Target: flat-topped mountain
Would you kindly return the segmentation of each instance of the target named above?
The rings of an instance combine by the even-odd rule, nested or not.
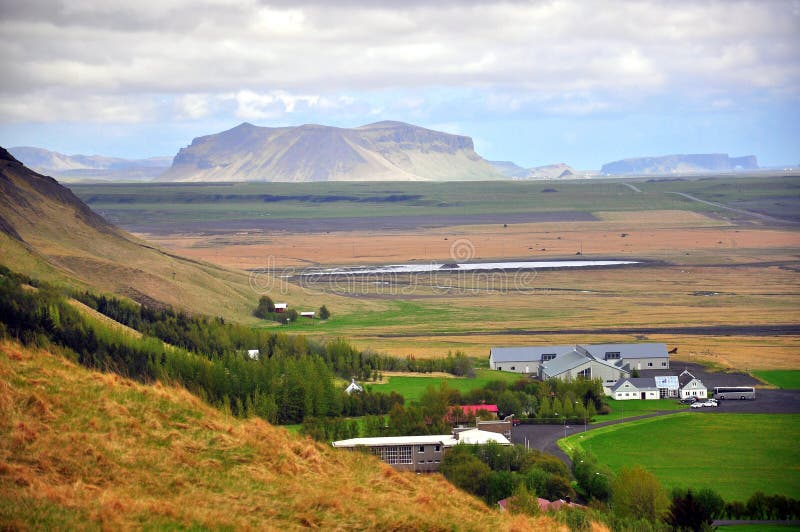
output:
[[[181,149],[173,161],[172,167],[158,179],[165,181],[261,181],[310,182],[314,181],[467,180],[504,179],[503,175],[475,152],[472,138],[430,130],[401,122],[385,121],[350,129],[318,125],[271,128],[244,123],[227,131],[194,139],[190,146]]]
[[[171,163],[171,157],[154,157],[143,159],[129,159],[96,155],[68,155],[42,148],[26,147],[13,147],[8,150],[15,158],[33,170],[39,173],[53,176],[62,181],[99,180],[123,180],[134,181],[152,179],[168,169]]]
[[[606,174],[660,174],[683,173],[694,173],[712,171],[723,171],[750,170],[758,168],[756,156],[751,155],[740,157],[730,157],[726,154],[694,154],[684,155],[676,154],[656,157],[644,157],[632,158],[611,162],[602,166],[601,173]]]

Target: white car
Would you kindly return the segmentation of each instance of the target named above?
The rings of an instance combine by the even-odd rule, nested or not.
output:
[[[717,407],[718,405],[716,401],[714,400],[709,400],[705,402],[700,406],[707,407]]]
[[[697,408],[702,408],[704,407],[704,403],[700,402],[695,402],[690,405],[690,408],[694,409]]]

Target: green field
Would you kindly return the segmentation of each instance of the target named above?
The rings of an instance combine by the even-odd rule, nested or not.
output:
[[[450,388],[465,392],[485,386],[488,382],[497,381],[514,382],[520,378],[519,374],[478,369],[475,378],[458,378],[411,376],[389,376],[386,384],[368,384],[367,388],[377,392],[389,393],[393,391],[403,395],[406,401],[417,401],[425,390],[430,386],[439,387],[443,381]]]
[[[663,411],[682,410],[689,409],[688,405],[683,405],[676,399],[640,400],[622,400],[618,401],[607,397],[605,400],[611,409],[611,414],[604,416],[599,416],[595,418],[595,422],[601,422],[637,416],[654,412]]]
[[[758,378],[782,389],[800,389],[800,370],[765,370],[763,371],[753,371],[752,373]]]
[[[746,501],[753,492],[760,491],[769,494],[782,494],[795,497],[800,493],[800,449],[796,441],[800,431],[800,415],[746,414],[705,414],[689,412],[600,428],[585,435],[572,435],[559,443],[565,451],[578,446],[595,454],[600,462],[606,464],[616,471],[626,465],[639,464],[657,476],[668,491],[674,487],[713,488],[726,500]]]
[[[403,182],[383,183],[328,182],[321,183],[193,183],[70,184],[72,191],[94,209],[108,215],[121,225],[142,223],[143,215],[149,224],[219,220],[234,220],[268,218],[317,218],[511,213],[557,211],[578,211],[583,212],[667,209],[709,212],[720,210],[715,207],[694,202],[666,192],[679,191],[692,194],[707,200],[727,203],[785,201],[798,197],[800,180],[794,177],[722,177],[672,180],[624,180],[635,184],[643,192],[635,192],[618,180],[584,180],[551,182],[519,181],[438,183]]]
[[[778,524],[765,524],[740,525],[732,525],[720,526],[716,528],[716,532],[789,532],[792,530],[798,530],[797,526],[784,525]]]

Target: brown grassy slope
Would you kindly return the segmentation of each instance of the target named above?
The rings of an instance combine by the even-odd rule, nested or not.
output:
[[[28,528],[53,529],[95,528],[114,529],[193,526],[274,529],[489,530],[550,530],[559,528],[547,518],[529,520],[488,509],[479,501],[457,490],[438,475],[419,476],[397,472],[370,456],[340,451],[293,436],[260,420],[237,420],[207,406],[189,393],[166,385],[144,386],[114,375],[89,371],[51,353],[24,348],[18,343],[0,341],[0,529]]]
[[[10,268],[48,281],[124,295],[141,302],[158,302],[193,312],[245,321],[255,306],[259,295],[252,287],[248,275],[203,262],[180,257],[151,246],[115,227],[92,211],[67,189],[51,178],[39,175],[25,167],[0,147],[0,261]],[[279,296],[299,303],[311,297],[289,287],[288,294]],[[267,286],[263,278],[258,289]]]

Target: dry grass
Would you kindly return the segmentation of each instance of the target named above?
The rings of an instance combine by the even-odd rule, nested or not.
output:
[[[560,528],[546,518],[531,520],[504,515],[454,488],[438,475],[419,476],[397,472],[366,455],[342,452],[288,434],[259,420],[240,421],[223,415],[182,390],[160,385],[144,386],[111,374],[93,373],[49,353],[22,348],[18,343],[0,342],[0,529],[119,529],[195,527],[279,530],[283,529],[478,530],[554,530]]]
[[[693,212],[595,212],[600,221],[530,224],[461,226],[406,232],[402,231],[226,235],[222,237],[165,237],[157,242],[187,256],[236,267],[264,266],[268,259],[278,268],[318,264],[395,263],[413,260],[448,260],[453,241],[465,237],[474,244],[477,259],[572,257],[582,247],[584,259],[615,256],[663,261],[667,264],[633,269],[539,271],[529,293],[477,291],[458,295],[441,295],[423,284],[410,297],[417,308],[394,312],[391,302],[378,298],[337,298],[330,307],[335,315],[331,323],[298,329],[321,338],[343,335],[359,346],[402,356],[438,357],[458,348],[473,356],[487,356],[491,346],[606,341],[637,341],[645,338],[629,336],[508,334],[508,330],[637,327],[671,327],[723,324],[753,325],[800,322],[800,280],[796,271],[800,234],[797,230],[737,226]],[[735,337],[695,335],[650,336],[680,348],[678,359],[713,363],[723,367],[743,369],[800,368],[800,339],[793,337]],[[356,317],[384,312],[382,320]],[[377,288],[366,285],[355,288],[373,291]],[[470,332],[460,337],[458,331]]]
[[[595,222],[574,222],[515,224],[505,228],[500,225],[457,226],[410,231],[360,231],[325,233],[263,233],[231,234],[220,237],[173,235],[140,235],[184,256],[239,269],[263,268],[269,266],[302,268],[313,265],[358,264],[383,264],[409,261],[452,260],[450,248],[456,239],[468,239],[474,244],[476,260],[521,258],[540,259],[573,255],[581,248],[584,255],[659,258],[681,255],[686,251],[716,253],[727,250],[796,248],[800,242],[797,231],[757,228],[740,228],[691,212],[658,211],[654,212],[599,213],[602,220]]]

